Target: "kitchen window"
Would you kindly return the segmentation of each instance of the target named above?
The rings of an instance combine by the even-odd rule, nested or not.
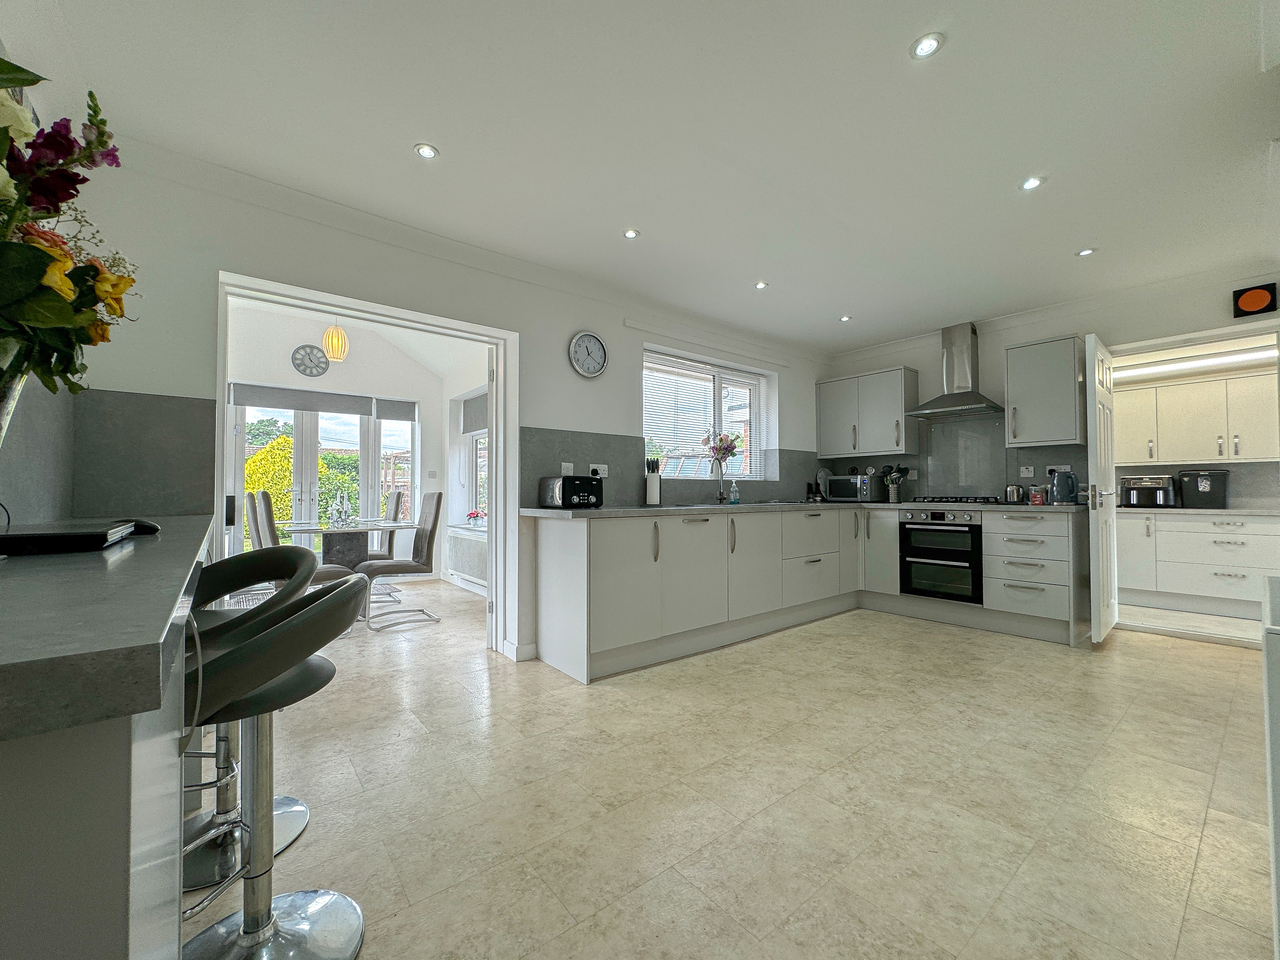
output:
[[[664,478],[714,478],[705,442],[715,434],[739,434],[742,438],[737,454],[725,464],[726,479],[764,479],[763,409],[767,378],[760,374],[653,352],[645,352],[643,374],[643,425],[647,458],[657,458]]]

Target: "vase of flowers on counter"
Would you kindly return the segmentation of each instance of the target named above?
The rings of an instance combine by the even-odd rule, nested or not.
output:
[[[718,503],[725,503],[727,499],[724,489],[724,467],[727,461],[737,454],[738,446],[743,442],[742,434],[719,434],[709,433],[702,441],[703,446],[707,447],[707,456],[712,462],[719,484],[719,490],[717,498]]]
[[[3,440],[25,381],[32,375],[54,394],[63,383],[74,395],[87,387],[81,380],[88,367],[83,360],[83,348],[110,341],[110,328],[125,318],[123,298],[133,284],[136,268],[120,252],[98,253],[102,238],[75,201],[88,178],[81,171],[120,166],[118,152],[94,94],[88,93],[88,115],[77,138],[67,117],[41,129],[25,101],[25,89],[45,79],[6,60],[0,59],[0,236],[0,445]]]
[[[468,513],[466,518],[472,527],[479,527],[484,524],[486,517],[485,511],[481,510],[473,510]]]

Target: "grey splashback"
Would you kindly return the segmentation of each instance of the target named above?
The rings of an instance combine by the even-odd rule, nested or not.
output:
[[[8,432],[0,449],[0,501],[9,511],[15,524],[37,523],[70,518],[72,514],[73,406],[74,399],[64,387],[58,394],[50,394],[39,381],[31,376],[20,395]]]
[[[213,400],[90,389],[74,398],[73,515],[82,517],[203,515],[213,513],[215,437],[215,405]]]
[[[609,466],[609,477],[604,481],[605,503],[610,506],[640,506],[644,499],[644,441],[642,437],[527,427],[521,427],[520,503],[523,508],[537,507],[538,480],[543,476],[559,476],[561,462],[572,462],[576,473],[586,474],[590,463],[603,463]],[[759,502],[777,499],[803,499],[806,483],[813,481],[819,464],[814,451],[781,450],[765,451],[766,462],[776,457],[779,479],[739,483],[740,498],[745,502]],[[670,504],[714,502],[718,486],[715,480],[663,479],[663,503]]]
[[[1243,510],[1271,510],[1280,509],[1280,462],[1270,461],[1258,463],[1222,463],[1161,465],[1157,464],[1121,467],[1116,467],[1116,484],[1124,476],[1169,475],[1176,477],[1181,470],[1228,470],[1230,474],[1228,485],[1228,508]]]

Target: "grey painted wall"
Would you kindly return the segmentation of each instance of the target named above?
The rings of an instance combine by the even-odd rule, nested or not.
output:
[[[74,398],[73,510],[76,517],[105,517],[212,514],[215,446],[215,403],[211,400],[91,389]]]
[[[0,501],[11,512],[14,524],[39,523],[72,517],[72,495],[73,397],[64,389],[52,395],[34,378],[30,377],[21,394],[0,453]]]

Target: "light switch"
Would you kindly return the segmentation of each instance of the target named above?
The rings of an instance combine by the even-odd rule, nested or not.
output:
[[[574,469],[574,464],[570,462],[562,462],[560,466],[562,476],[566,476],[573,475]]]
[[[1062,464],[1060,465],[1051,465],[1046,468],[1048,472],[1055,472],[1066,473],[1071,472],[1071,464]]]
[[[433,470],[428,470],[428,479],[437,479],[438,475],[437,471]]]
[[[1035,470],[1034,466],[1021,466],[1019,474],[1020,478],[1033,478],[1035,475]]]

